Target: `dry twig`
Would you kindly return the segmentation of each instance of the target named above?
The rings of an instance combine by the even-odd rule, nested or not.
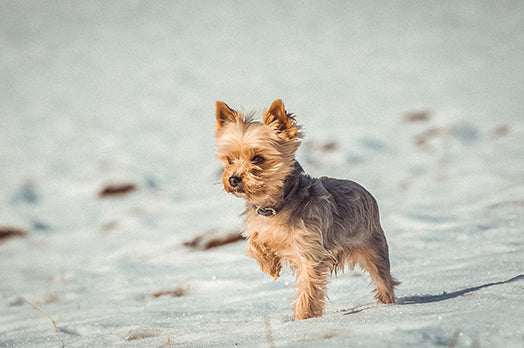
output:
[[[36,310],[46,317],[50,320],[51,320],[54,326],[56,331],[58,332],[60,331],[57,326],[56,322],[47,314],[25,299],[24,300],[25,302],[31,306]]]
[[[453,334],[453,335],[448,345],[448,348],[454,348],[456,346],[460,332],[460,331],[458,328]]]

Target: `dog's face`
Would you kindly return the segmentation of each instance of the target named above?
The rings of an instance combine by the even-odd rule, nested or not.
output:
[[[255,121],[249,116],[245,116],[240,112],[231,109],[223,102],[216,102],[216,130],[215,135],[217,142],[216,154],[223,164],[225,169],[221,179],[226,191],[251,202],[263,201],[272,198],[277,198],[281,194],[285,178],[292,172],[295,161],[295,153],[300,143],[301,134],[293,116],[286,113],[283,103],[280,99],[273,102],[268,110],[264,112],[262,123]]]

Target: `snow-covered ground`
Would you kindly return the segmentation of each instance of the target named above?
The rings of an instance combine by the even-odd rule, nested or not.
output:
[[[522,347],[524,340],[524,4],[520,1],[385,1],[380,3],[364,1],[178,1],[55,2],[0,1],[0,228],[13,227],[27,231],[27,236],[0,241],[0,346],[98,347],[105,346],[297,346],[430,347],[435,346]],[[183,245],[201,235],[205,240],[239,231],[243,201],[224,194],[219,183],[219,163],[214,157],[214,101],[223,99],[229,106],[261,111],[279,97],[304,126],[306,137],[298,156],[308,173],[358,180],[376,196],[390,246],[392,271],[401,282],[395,305],[374,305],[368,276],[356,270],[331,280],[325,317],[292,322],[293,275],[288,274],[276,281],[259,271],[255,261],[245,256],[243,241],[204,251]],[[137,190],[115,197],[99,197],[99,192],[109,184],[136,184]]]

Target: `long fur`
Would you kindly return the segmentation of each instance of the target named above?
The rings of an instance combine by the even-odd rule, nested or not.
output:
[[[245,218],[243,234],[248,240],[247,253],[257,261],[263,271],[277,279],[283,266],[288,265],[295,271],[297,294],[294,305],[295,320],[321,316],[324,309],[329,274],[343,271],[345,266],[353,267],[358,264],[367,270],[376,287],[375,296],[381,303],[394,303],[394,287],[400,283],[391,277],[387,242],[380,224],[378,205],[372,195],[360,185],[352,181],[325,177],[313,178],[306,174],[294,157],[302,135],[293,115],[287,113],[281,100],[276,100],[264,114],[262,124],[229,108],[225,103],[217,102],[216,123],[217,156],[224,165],[223,182],[225,190],[246,200]],[[276,214],[269,216],[258,214],[256,207],[269,207],[275,210]],[[230,180],[233,176],[241,180],[233,186]],[[258,163],[256,156],[263,157],[263,163]]]

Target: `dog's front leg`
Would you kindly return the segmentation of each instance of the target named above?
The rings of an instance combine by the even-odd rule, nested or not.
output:
[[[275,251],[271,249],[267,243],[260,244],[256,240],[258,233],[255,232],[249,239],[248,242],[247,254],[255,259],[259,265],[262,271],[272,276],[275,280],[279,278],[279,274],[282,267],[281,262],[282,262],[281,257],[277,255]]]
[[[296,285],[298,289],[294,306],[295,320],[299,320],[322,316],[325,305],[325,301],[327,288],[327,277],[329,273],[329,267],[327,263],[321,262],[317,262],[310,260],[302,260],[302,261],[297,270],[298,271]]]
[[[330,269],[329,256],[321,243],[321,235],[320,228],[312,228],[296,235],[295,253],[296,257],[293,263],[295,264],[297,273],[296,279],[297,295],[294,304],[294,308],[295,320],[299,320],[322,316],[325,305],[325,301],[327,288],[327,279]]]

